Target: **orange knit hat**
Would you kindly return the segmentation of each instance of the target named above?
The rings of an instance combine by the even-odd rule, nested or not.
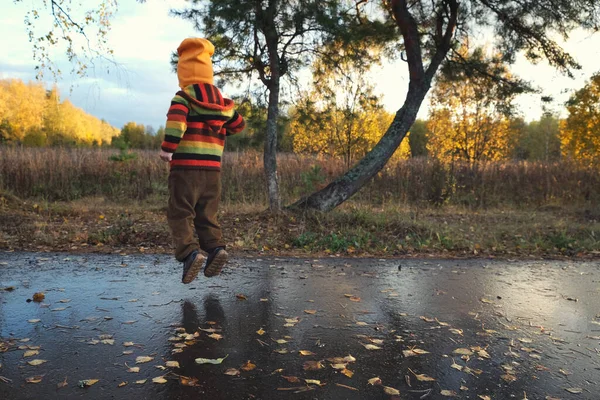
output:
[[[177,71],[179,82],[181,88],[197,83],[208,83],[213,84],[213,73],[211,57],[214,53],[214,45],[206,39],[202,38],[186,38],[180,45],[177,50],[179,58],[178,62]]]

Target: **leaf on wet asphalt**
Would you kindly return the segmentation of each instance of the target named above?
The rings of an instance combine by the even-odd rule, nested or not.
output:
[[[562,399],[551,396],[547,396],[546,395],[545,400],[560,400]]]
[[[154,367],[163,371],[166,370],[166,367],[161,365],[155,365]]]
[[[501,379],[508,383],[511,383],[517,380],[516,376],[515,376],[511,374],[503,374],[502,376],[501,374]]]
[[[208,337],[213,339],[216,340],[220,340],[224,337],[221,335],[216,333],[212,333],[214,334],[207,335]]]
[[[277,349],[273,351],[280,354],[287,354],[290,352],[286,349]]]
[[[304,379],[304,381],[308,384],[320,385],[318,386],[322,385],[321,384],[320,380],[308,379]]]
[[[403,350],[403,355],[406,357],[416,356],[425,354],[429,354],[429,352],[421,349],[415,348],[413,349]]]
[[[257,331],[256,332],[257,334],[261,336],[265,334],[267,332],[265,331],[264,331],[262,327]]]
[[[245,295],[241,294],[238,294],[236,295],[237,299],[242,300],[247,300],[247,297]]]
[[[260,301],[263,302],[268,302],[268,299],[266,298],[260,298]]]
[[[135,320],[130,320],[128,321],[122,322],[122,324],[129,325],[131,325],[139,321]]]
[[[151,361],[155,358],[147,356],[138,356],[136,359],[136,364],[146,363]]]
[[[449,397],[453,397],[457,396],[457,393],[455,391],[449,390],[441,390],[440,394],[443,396]]]
[[[490,359],[491,357],[487,351],[483,349],[477,351],[478,356],[483,358]]]
[[[29,357],[37,355],[39,355],[39,351],[35,350],[29,350],[24,353],[23,358]]]
[[[385,386],[383,387],[384,391],[387,395],[396,396],[400,395],[400,392],[396,389],[391,387]]]
[[[100,341],[102,342],[100,343],[107,345],[114,345],[115,341],[114,339],[104,339]]]
[[[463,330],[454,328],[450,328],[449,331],[454,334],[463,336]]]
[[[346,368],[347,364],[343,363],[335,363],[330,366],[334,369],[341,370],[342,370]]]
[[[133,354],[133,351],[131,350],[126,350],[128,351],[123,351],[122,354],[125,355],[129,355]]]
[[[565,390],[571,393],[576,394],[580,394],[584,391],[583,390],[582,388],[574,387],[572,388],[565,388]]]
[[[66,310],[66,307],[60,307],[56,308],[50,310],[52,311],[62,311]]]
[[[96,339],[93,339],[88,342],[86,343],[89,345],[98,345],[96,344],[100,343],[100,341]]]
[[[278,344],[284,344],[288,343],[288,341],[284,339],[271,339]]]
[[[354,374],[354,372],[345,368],[346,369],[341,370],[341,373],[349,378],[352,378]]]
[[[299,323],[300,319],[297,317],[293,317],[295,318],[285,318],[286,323],[289,324],[295,324]]]
[[[135,384],[140,384],[138,385],[145,384],[147,380],[147,379],[145,379],[141,380],[135,381]]]
[[[299,354],[303,356],[312,356],[316,354],[311,351],[307,350],[299,350]]]
[[[119,388],[122,387],[126,386],[128,383],[129,382],[124,381],[122,382],[118,385]]]
[[[382,348],[378,346],[371,344],[366,344],[360,343],[368,350],[381,350]]]
[[[356,361],[356,358],[352,357],[354,356],[348,355],[347,356],[343,358],[343,361],[350,363],[352,363]]]
[[[483,400],[491,400],[491,397],[486,395],[478,395],[479,398]]]
[[[458,348],[454,350],[453,349],[453,354],[464,355],[471,356],[473,353],[470,349],[464,348]]]
[[[431,323],[436,321],[437,320],[433,318],[429,318],[424,316],[420,316],[420,319],[426,322]]]
[[[484,298],[480,298],[480,301],[487,304],[493,304],[495,303],[491,300]]]
[[[140,371],[140,367],[129,367],[126,362],[125,365],[125,366],[129,368],[128,369],[127,372],[134,373],[139,373]]]
[[[418,381],[426,382],[431,381],[436,381],[436,379],[429,376],[425,374],[419,374],[415,373],[412,369],[409,368],[408,370],[413,374]]]
[[[461,385],[460,388],[461,391],[468,391],[469,389],[469,388],[463,385]]]
[[[68,386],[67,377],[65,377],[65,379],[61,382],[57,384],[57,389],[60,389],[65,387]]]
[[[304,313],[312,315],[317,313],[317,310],[304,310]]]
[[[361,300],[361,298],[356,296],[353,296],[349,297],[349,300],[355,302],[360,302]]]
[[[28,322],[34,324],[32,323],[37,323],[41,321],[40,319],[32,319],[28,320]]]
[[[27,383],[30,383],[35,384],[40,383],[43,379],[43,375],[38,375],[40,376],[36,376],[28,377],[25,379]]]
[[[38,359],[34,359],[34,360],[28,362],[29,365],[33,366],[37,366],[43,364],[47,362],[47,360]]]
[[[172,368],[180,368],[179,362],[177,361],[167,361],[166,364],[167,367]]]
[[[518,340],[523,343],[533,343],[533,340],[528,338],[519,338]]]
[[[227,354],[226,356],[222,358],[212,359],[200,358],[196,358],[195,361],[198,364],[215,364],[213,365],[221,364],[228,356]]]
[[[190,377],[180,376],[180,384],[184,386],[195,387],[199,386],[198,383],[198,379],[196,378]]]
[[[45,294],[42,292],[36,292],[38,293],[34,293],[33,297],[33,301],[36,302],[42,302],[45,298]]]
[[[100,380],[98,379],[89,379],[85,380],[81,380],[78,382],[78,386],[81,388],[83,388],[91,386],[95,384]]]
[[[559,369],[559,372],[564,375],[567,376],[571,375],[572,373],[569,372],[563,369]]]
[[[236,376],[240,375],[240,371],[237,369],[233,368],[229,368],[223,373],[226,375],[232,376]]]
[[[296,383],[300,382],[300,379],[298,377],[294,376],[282,376],[284,375],[280,376],[285,379],[289,382],[292,383]]]
[[[320,361],[306,361],[303,365],[303,369],[307,371],[319,370],[325,367],[323,365]]]
[[[255,363],[254,365],[249,359],[240,369],[244,370],[245,371],[251,371],[255,369],[256,367]]]
[[[376,377],[369,379],[368,382],[369,385],[382,385],[382,382],[380,378],[379,377]]]
[[[463,369],[463,367],[455,362],[453,358],[453,362],[450,367],[459,371],[462,371]]]
[[[155,383],[160,384],[164,384],[168,382],[164,377],[165,376],[160,376],[152,379],[152,382]]]

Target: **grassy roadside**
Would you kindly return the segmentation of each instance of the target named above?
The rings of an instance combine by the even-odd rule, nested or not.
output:
[[[382,207],[373,207],[350,202],[339,209],[327,214],[311,213],[295,214],[287,212],[274,216],[263,211],[263,206],[250,204],[224,205],[219,215],[226,239],[234,253],[263,253],[274,255],[322,256],[327,255],[393,257],[433,256],[438,257],[492,257],[519,258],[600,257],[600,209],[569,209],[565,207],[548,207],[523,209],[489,209],[478,211],[453,206],[423,208],[390,204]],[[164,198],[156,198],[143,201],[111,202],[99,197],[86,198],[69,202],[35,202],[5,194],[0,196],[0,248],[19,250],[171,253],[171,240],[166,222]]]

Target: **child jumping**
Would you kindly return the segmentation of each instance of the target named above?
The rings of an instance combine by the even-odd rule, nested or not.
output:
[[[222,231],[216,219],[221,192],[221,159],[226,137],[240,132],[246,127],[243,117],[235,111],[232,99],[224,99],[219,89],[213,85],[213,73],[211,57],[214,52],[214,46],[210,41],[200,38],[188,38],[181,43],[177,50],[179,58],[177,68],[180,90],[174,97],[168,112],[164,140],[161,146],[160,159],[170,162],[170,172],[168,180],[169,196],[167,219],[176,247],[174,257],[183,264],[182,282],[186,284],[192,282],[203,267],[205,276],[210,277],[218,275],[229,258],[222,237]],[[199,240],[195,241],[193,225]],[[207,257],[200,253],[200,249],[208,253]]]

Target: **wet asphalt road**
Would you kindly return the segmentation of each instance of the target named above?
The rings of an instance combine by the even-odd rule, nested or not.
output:
[[[149,255],[85,255],[0,252],[0,399],[413,399],[446,399],[448,394],[463,399],[600,399],[600,262],[532,262],[340,259],[235,259],[220,278],[200,279],[187,286],[180,283],[180,266],[169,257]],[[225,358],[221,364],[197,364],[194,360]],[[37,291],[46,294],[42,302],[27,302]],[[79,381],[99,380],[90,387],[78,387]],[[152,361],[136,364],[137,357],[151,357]],[[34,360],[47,360],[42,365],[29,365]],[[176,361],[179,366],[166,367],[167,361]],[[423,374],[436,380],[422,382]],[[129,367],[139,367],[139,372],[129,372]],[[380,377],[371,385],[369,379]]]

